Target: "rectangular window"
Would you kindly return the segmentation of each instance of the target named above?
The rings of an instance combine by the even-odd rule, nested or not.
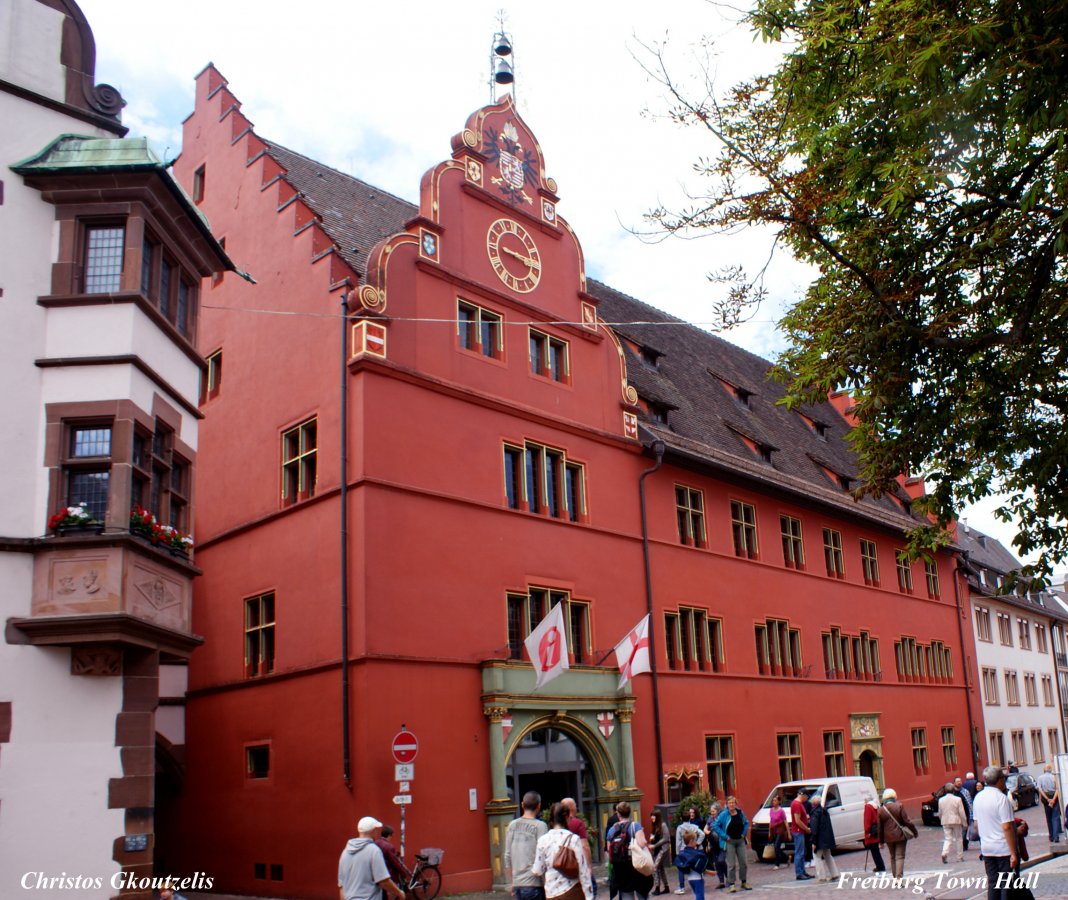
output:
[[[154,290],[155,282],[153,276],[154,266],[159,249],[159,245],[155,243],[146,235],[143,239],[141,263],[141,292],[145,297],[150,299],[154,297]]]
[[[502,316],[459,299],[457,307],[457,326],[458,342],[460,347],[492,358],[500,358],[503,354],[503,337]]]
[[[1011,623],[1011,617],[1007,614],[998,612],[997,619],[999,631],[999,639],[1001,644],[1007,646],[1013,646],[1013,641]]]
[[[538,587],[529,587],[526,593],[507,593],[506,601],[509,654],[511,659],[523,659],[525,650],[523,642],[551,610],[560,604],[564,604],[564,620],[568,632],[567,639],[570,662],[581,665],[588,660],[592,651],[589,602],[573,600],[568,591]]]
[[[63,466],[66,485],[64,505],[72,507],[84,503],[87,511],[93,519],[101,522],[105,521],[108,505],[112,456],[112,428],[110,424],[69,425],[66,452]]]
[[[706,745],[706,761],[709,789],[712,794],[722,798],[733,794],[736,785],[733,740],[732,735],[711,735],[705,737]]]
[[[998,684],[996,672],[995,668],[987,667],[983,667],[982,672],[984,703],[987,705],[1000,705]]]
[[[841,536],[840,532],[832,529],[824,528],[823,533],[824,550],[827,573],[830,577],[844,578],[844,562]]]
[[[983,641],[990,642],[992,641],[991,623],[989,610],[981,607],[975,607],[975,619],[978,639]]]
[[[270,774],[270,745],[251,745],[245,748],[246,754],[246,774],[249,779],[267,779]]]
[[[828,679],[854,679],[877,680],[880,678],[878,640],[870,637],[868,632],[862,630],[858,636],[845,634],[837,626],[822,634],[825,674]]]
[[[703,495],[701,491],[681,485],[675,485],[677,520],[679,539],[682,544],[699,547],[706,547]]]
[[[1007,705],[1014,706],[1019,706],[1020,702],[1017,672],[1008,669],[1004,674],[1006,691],[1006,699]]]
[[[798,677],[803,674],[799,628],[791,628],[786,620],[769,619],[755,626],[755,634],[758,670],[761,674]]]
[[[1045,753],[1042,730],[1040,729],[1031,729],[1032,763],[1043,763],[1045,760]]]
[[[680,607],[678,611],[665,613],[665,636],[669,668],[676,670],[697,671],[720,671],[722,667],[722,623],[719,619],[708,620],[707,611],[693,608]]]
[[[926,728],[911,728],[911,735],[914,766],[917,775],[927,774],[929,767]]]
[[[1024,733],[1022,729],[1011,731],[1011,738],[1013,754],[1013,763],[1018,766],[1024,766],[1028,764],[1026,755]]]
[[[991,765],[999,766],[1003,765],[1006,758],[1005,753],[1004,737],[1002,731],[991,731],[989,735],[990,759]]]
[[[1020,648],[1024,650],[1031,650],[1031,636],[1030,623],[1028,619],[1017,617],[1019,644]]]
[[[104,293],[120,291],[124,259],[125,229],[121,224],[114,226],[96,226],[86,228],[85,293]]]
[[[927,592],[930,599],[938,599],[940,595],[940,587],[936,561],[924,559]]]
[[[585,469],[583,465],[568,460],[563,451],[527,441],[522,447],[505,444],[504,449],[504,473],[506,502],[509,508],[523,510],[578,522],[586,517]]]
[[[780,522],[784,562],[785,566],[799,569],[804,569],[804,556],[801,520],[790,516],[780,515]]]
[[[1060,744],[1060,731],[1056,728],[1048,728],[1047,731],[1049,750],[1052,758],[1061,753]]]
[[[899,587],[900,591],[906,593],[913,593],[913,588],[912,568],[910,559],[905,551],[898,551],[896,558]]]
[[[863,574],[864,579],[866,584],[876,586],[879,584],[879,572],[876,543],[872,541],[861,539],[860,544]]]
[[[779,733],[777,737],[777,750],[780,779],[783,782],[803,779],[800,740],[800,733]]]
[[[955,729],[951,726],[943,726],[941,729],[941,735],[944,764],[947,772],[952,772],[956,770],[957,766],[957,755],[955,743]]]
[[[1036,675],[1033,673],[1024,673],[1025,702],[1029,706],[1038,706],[1037,685]]]
[[[569,358],[567,342],[531,328],[529,332],[529,350],[531,369],[533,373],[558,382],[567,382],[569,378]]]
[[[193,178],[193,187],[192,198],[194,202],[199,204],[204,198],[206,173],[206,165],[202,165],[195,170]]]
[[[175,317],[175,324],[180,334],[188,337],[190,333],[190,321],[191,301],[196,289],[183,279],[179,277],[177,289],[177,299]]]
[[[202,382],[201,403],[217,396],[221,387],[222,371],[222,350],[220,349],[207,357],[207,370],[202,375]]]
[[[250,677],[266,675],[274,671],[275,651],[275,596],[273,591],[245,600],[245,676]]]
[[[919,644],[914,637],[903,636],[900,641],[895,642],[895,651],[898,675],[902,680],[912,682],[946,682],[952,680],[952,664],[950,648],[946,647],[942,641],[935,640],[928,644]]]
[[[1035,629],[1036,647],[1038,652],[1042,654],[1048,654],[1048,645],[1046,627],[1040,623],[1035,623]]]
[[[758,553],[755,517],[755,506],[739,501],[731,501],[732,529],[735,555],[751,558],[756,558]]]
[[[825,766],[826,777],[837,777],[845,775],[844,733],[840,731],[825,731],[823,735]]]
[[[1041,677],[1043,700],[1043,704],[1047,706],[1054,706],[1054,695],[1053,690],[1052,677],[1048,675],[1042,675]]]
[[[288,506],[314,496],[317,479],[317,418],[312,418],[282,433],[282,506]]]
[[[165,258],[161,260],[160,274],[159,297],[159,308],[162,315],[170,321],[172,303],[171,294],[173,281],[174,267],[172,263]]]

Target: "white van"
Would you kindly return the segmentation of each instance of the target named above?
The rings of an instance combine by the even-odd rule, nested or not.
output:
[[[865,794],[877,799],[879,795],[871,778],[864,776],[842,777],[807,779],[782,783],[773,788],[761,808],[755,812],[751,819],[751,845],[758,859],[762,858],[763,850],[768,841],[770,811],[773,797],[778,796],[789,820],[789,805],[803,787],[810,796],[821,795],[823,804],[830,814],[837,847],[845,849],[859,849],[856,844],[863,841],[864,833],[863,825]],[[793,850],[789,844],[783,847],[787,854]]]

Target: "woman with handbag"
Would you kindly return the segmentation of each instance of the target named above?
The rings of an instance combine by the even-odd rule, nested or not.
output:
[[[773,869],[779,869],[787,864],[787,858],[781,847],[790,840],[789,835],[785,810],[782,809],[780,796],[776,795],[772,799],[772,804],[769,814],[769,836],[772,842],[771,846],[773,853]],[[767,859],[768,846],[764,847],[763,858]]]
[[[879,811],[880,842],[887,845],[890,855],[891,873],[894,878],[901,878],[903,874],[907,840],[918,836],[918,831],[910,820],[903,806],[897,802],[896,791],[888,787],[882,794],[883,804]]]
[[[864,814],[864,837],[863,841],[866,851],[870,853],[873,861],[873,872],[884,872],[886,868],[880,850],[879,803],[869,791],[862,795],[865,801]]]
[[[620,895],[621,900],[645,900],[652,888],[652,857],[648,850],[648,843],[640,823],[631,820],[631,808],[628,802],[622,801],[615,806],[620,819],[610,830],[607,836],[609,858],[612,865],[610,892]],[[638,869],[637,864],[647,869],[648,874]]]
[[[550,817],[550,830],[539,838],[536,846],[534,863],[531,869],[531,874],[544,876],[544,886],[547,900],[593,900],[591,872],[579,838],[568,829],[570,810],[562,804],[557,803],[552,806]]]

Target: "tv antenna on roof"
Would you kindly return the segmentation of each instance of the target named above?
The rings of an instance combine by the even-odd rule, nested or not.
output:
[[[498,29],[494,36],[491,44],[490,61],[490,88],[491,102],[495,102],[497,98],[497,85],[510,86],[513,97],[515,99],[513,46],[511,35],[505,31],[505,15],[503,10],[498,10]]]

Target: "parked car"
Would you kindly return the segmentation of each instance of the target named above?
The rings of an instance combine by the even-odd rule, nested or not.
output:
[[[753,814],[751,825],[751,845],[758,859],[762,859],[763,850],[768,842],[770,811],[773,797],[778,796],[788,816],[789,806],[801,788],[805,788],[809,796],[820,795],[831,818],[837,846],[843,848],[856,847],[863,838],[864,795],[869,792],[873,798],[878,798],[878,793],[871,778],[863,776],[844,776],[832,778],[819,778],[781,783],[772,789],[762,807]],[[789,844],[783,848],[788,855],[793,852]]]
[[[1014,809],[1029,808],[1038,805],[1038,791],[1036,779],[1030,775],[1025,773],[1009,774],[1006,783],[1006,788],[1012,800]]]

